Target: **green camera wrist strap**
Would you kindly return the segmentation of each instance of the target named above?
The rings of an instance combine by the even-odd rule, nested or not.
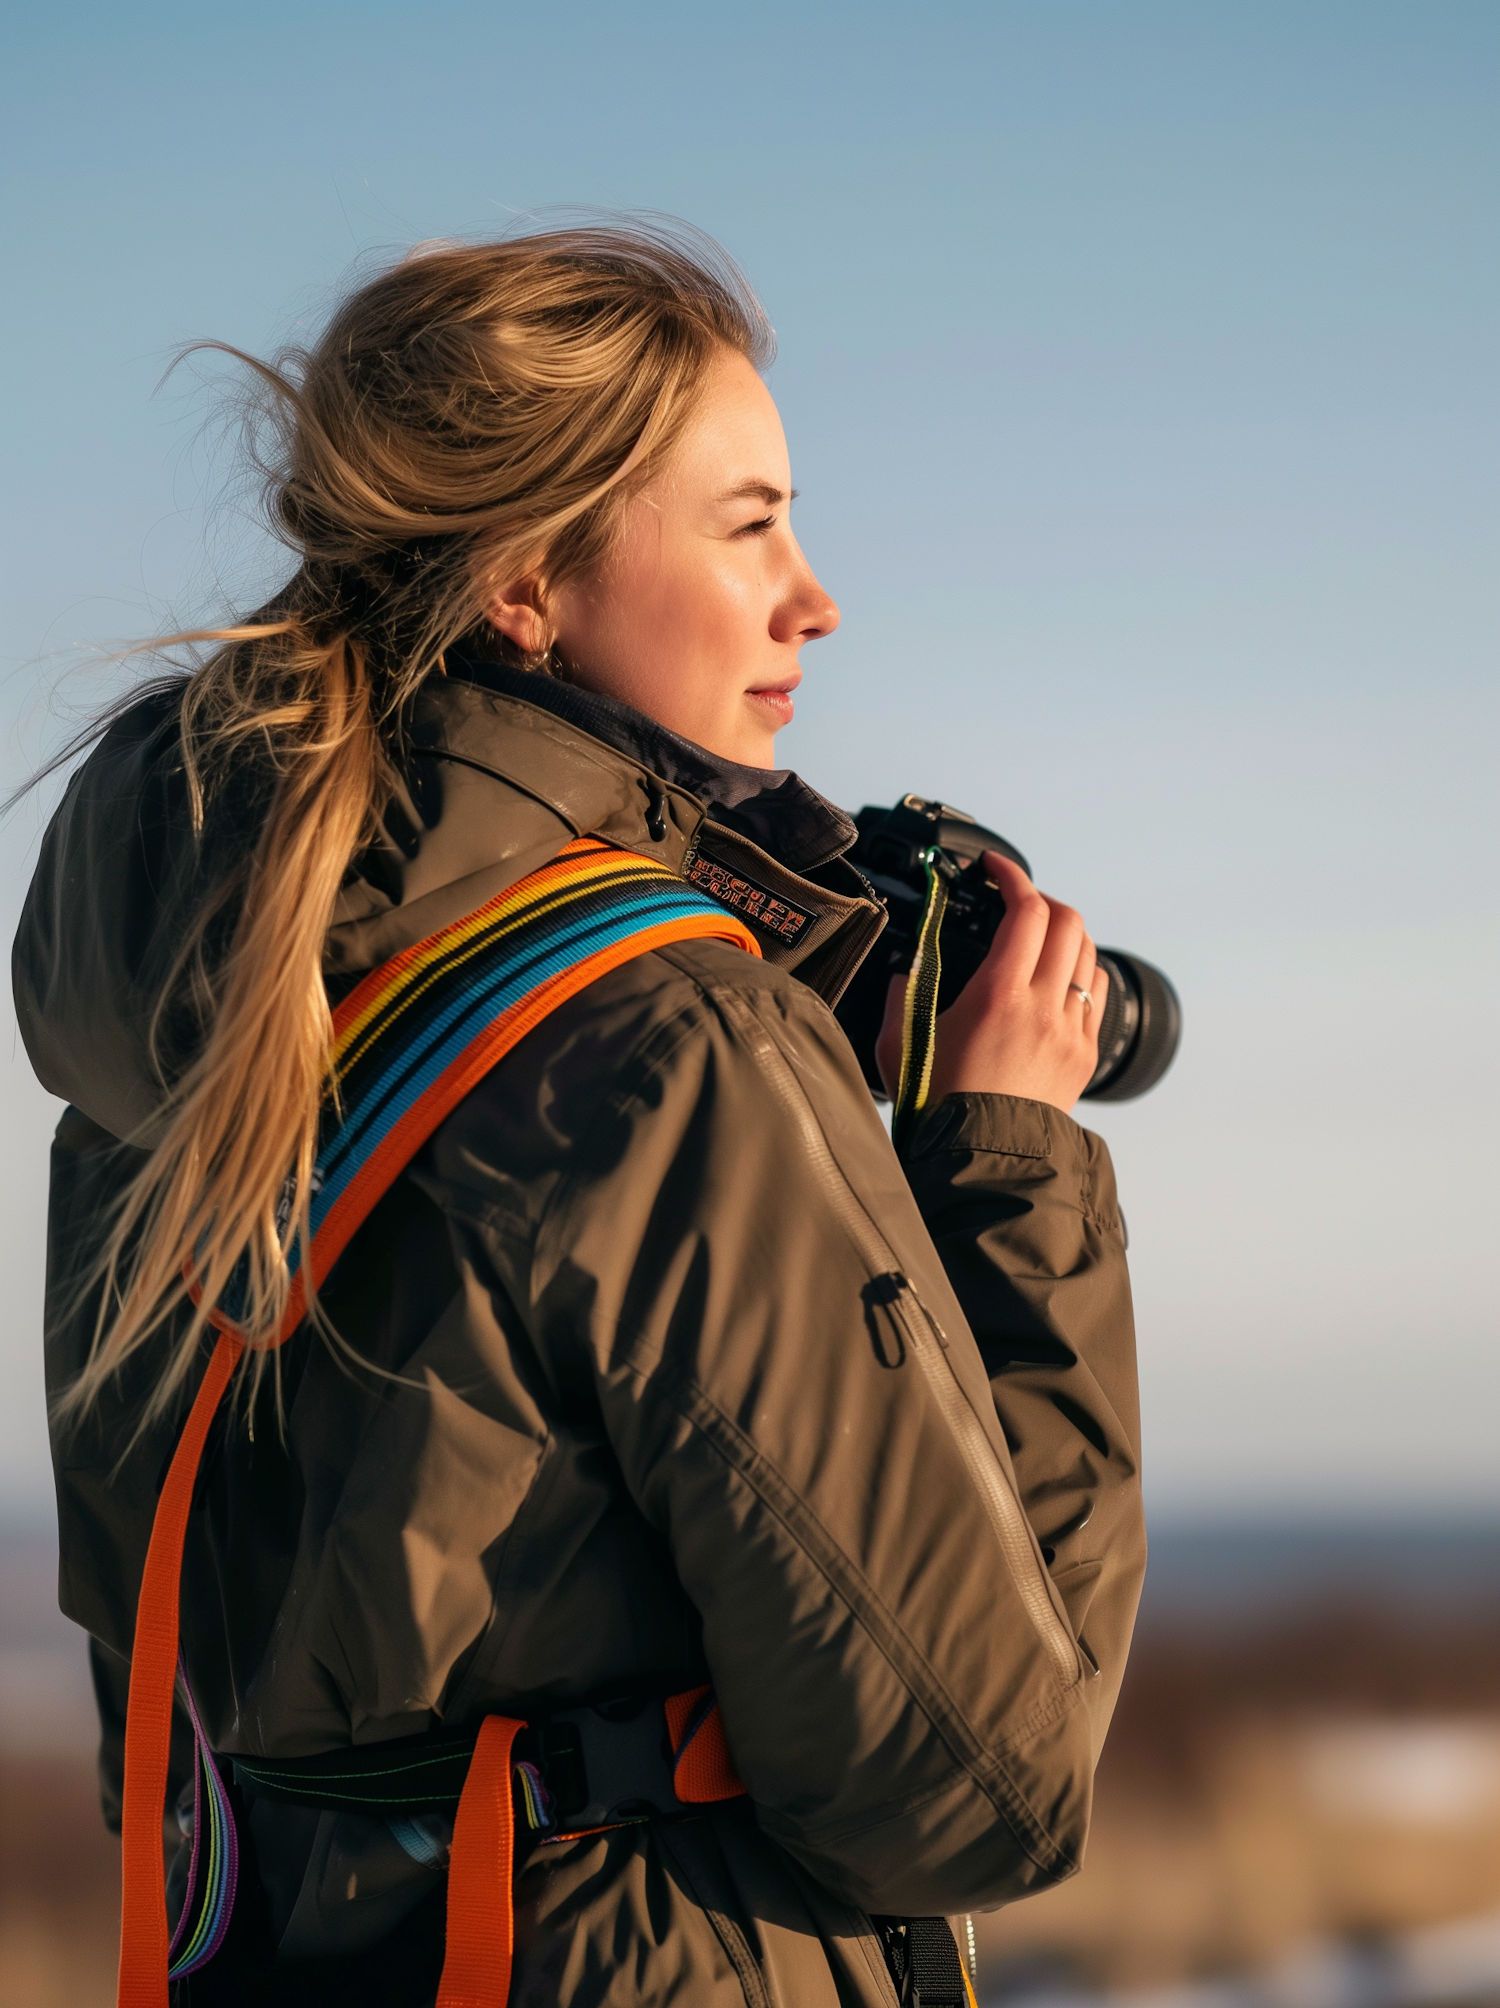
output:
[[[901,1068],[892,1121],[892,1135],[898,1149],[903,1146],[914,1119],[927,1102],[936,1038],[936,1022],[941,974],[940,929],[948,901],[948,885],[955,868],[940,849],[934,846],[920,853],[926,879],[926,893],[914,956],[909,970],[903,1010]]]

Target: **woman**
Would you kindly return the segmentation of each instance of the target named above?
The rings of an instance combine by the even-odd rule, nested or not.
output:
[[[123,1704],[157,1496],[182,1498],[181,1670],[171,1797],[198,1833],[222,1795],[238,1829],[239,1883],[228,1925],[194,1924],[179,1999],[432,2002],[448,1936],[497,1945],[510,1925],[473,1920],[500,1873],[458,1874],[476,1800],[399,1790],[403,1765],[453,1761],[477,1776],[482,1723],[510,1723],[496,1791],[517,1789],[513,1968],[496,1983],[516,2003],[870,2004],[957,1998],[942,1948],[899,1921],[994,1906],[1054,1882],[1078,1865],[1095,1762],[1120,1680],[1142,1568],[1132,1333],[1123,1244],[1106,1148],[1066,1115],[1095,1065],[1093,948],[1078,917],[991,855],[1008,910],[988,961],[941,1023],[930,1097],[897,1158],[829,1008],[881,926],[842,814],[771,760],[810,642],[839,619],[790,532],[787,448],[764,381],[770,330],[735,271],[695,241],[621,228],[423,250],[349,297],[314,350],[257,371],[272,518],[297,559],[289,584],[184,678],[156,684],[110,723],[50,826],[14,952],[20,1023],[41,1081],[68,1102],[53,1154],[48,1336],[66,1611],[91,1632],[104,1725],[105,1811],[119,1820]],[[332,1145],[352,1123],[343,1058],[371,995],[465,929],[604,859],[692,906],[684,937],[618,957],[534,1020],[412,1150],[331,1266],[310,1260]],[[191,1471],[173,1454],[218,1324],[247,1348]],[[689,1787],[684,1755],[701,1721],[723,1737],[705,1784]],[[188,1699],[214,1758],[192,1797]]]

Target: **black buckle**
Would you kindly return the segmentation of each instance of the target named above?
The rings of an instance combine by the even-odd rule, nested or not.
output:
[[[674,1788],[674,1762],[661,1698],[628,1698],[562,1711],[529,1723],[530,1745],[552,1803],[552,1817],[559,1830],[592,1828],[687,1810]]]

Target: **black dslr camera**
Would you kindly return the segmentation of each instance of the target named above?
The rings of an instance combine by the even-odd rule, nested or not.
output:
[[[851,982],[835,1011],[874,1093],[886,1096],[874,1056],[891,976],[909,970],[916,947],[928,880],[921,855],[932,848],[943,852],[949,867],[948,901],[940,928],[941,979],[938,1010],[949,1007],[984,958],[1005,909],[999,891],[988,881],[980,861],[983,851],[996,850],[1030,872],[1028,861],[1013,845],[963,812],[908,794],[892,810],[866,806],[855,818],[860,837],[847,855],[886,904],[888,925]],[[1158,1083],[1175,1057],[1181,1026],[1180,1003],[1170,982],[1155,966],[1121,950],[1100,948],[1097,960],[1110,979],[1099,1028],[1099,1064],[1083,1095],[1102,1102],[1136,1098]]]

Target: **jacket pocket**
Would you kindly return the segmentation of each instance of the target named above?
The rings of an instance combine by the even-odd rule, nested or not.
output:
[[[1064,1688],[1075,1687],[1084,1674],[1078,1649],[1054,1604],[1045,1569],[1016,1492],[952,1368],[945,1335],[898,1264],[893,1250],[843,1173],[810,1100],[782,1050],[746,1002],[732,993],[720,993],[715,1000],[754,1056],[761,1073],[800,1135],[810,1168],[868,1272],[882,1307],[898,1322],[908,1350],[921,1369],[982,1504],[1024,1608]]]

